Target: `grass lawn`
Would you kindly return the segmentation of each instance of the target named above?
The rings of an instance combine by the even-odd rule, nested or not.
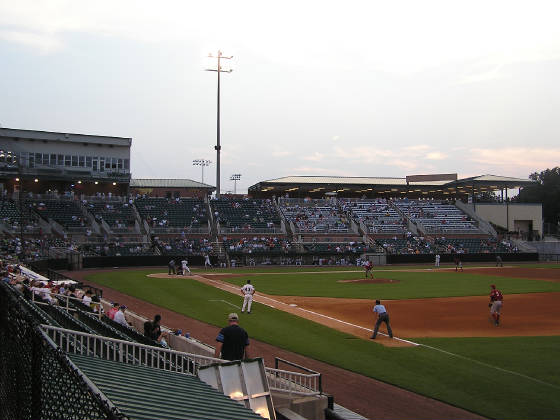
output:
[[[254,314],[242,317],[241,322],[252,338],[283,348],[426,395],[492,418],[560,418],[560,381],[556,374],[560,369],[560,359],[556,356],[560,343],[560,337],[508,338],[482,339],[478,338],[440,339],[422,339],[423,343],[464,357],[460,357],[422,346],[411,348],[387,348],[262,305],[254,303]],[[187,278],[173,279],[147,278],[146,274],[161,270],[118,270],[108,273],[91,274],[87,279],[196,319],[221,327],[225,314],[232,311],[232,305],[240,305],[242,298]],[[507,369],[537,379],[541,382],[495,368]]]
[[[376,271],[374,277],[397,280],[397,283],[383,283],[379,284],[363,283],[342,283],[337,280],[351,280],[365,278],[363,273],[286,273],[254,275],[228,278],[224,280],[240,286],[250,279],[257,291],[273,295],[308,296],[352,298],[406,299],[440,297],[486,295],[489,290],[489,285],[495,283],[504,294],[512,294],[538,292],[560,291],[560,283],[526,279],[497,277],[465,272],[445,271],[433,272],[429,271],[420,272]]]

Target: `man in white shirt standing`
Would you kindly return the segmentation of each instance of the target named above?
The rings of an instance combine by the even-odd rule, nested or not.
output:
[[[124,305],[120,306],[119,311],[115,313],[114,317],[114,321],[120,324],[128,327],[129,325],[127,321],[125,315],[126,307],[127,306]]]
[[[246,307],[247,307],[247,313],[250,314],[251,313],[251,309],[253,297],[255,290],[254,286],[251,284],[251,280],[247,280],[247,283],[241,288],[241,292],[244,297],[243,305],[242,308],[241,312],[243,313],[244,312]]]
[[[379,327],[382,322],[385,322],[390,339],[393,338],[392,330],[389,321],[389,316],[385,307],[385,306],[380,303],[380,300],[376,300],[376,304],[373,309],[373,312],[377,314],[377,320],[374,328],[373,335],[369,338],[375,339],[378,332]]]
[[[441,258],[439,254],[440,253],[436,254],[435,259],[435,267],[438,268],[440,267],[440,258]]]

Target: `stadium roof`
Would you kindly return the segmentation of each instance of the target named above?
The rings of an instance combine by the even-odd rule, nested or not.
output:
[[[434,174],[432,175],[413,175],[401,178],[397,177],[354,177],[332,176],[290,176],[262,181],[248,188],[250,194],[256,196],[279,195],[290,194],[294,196],[321,196],[327,194],[346,196],[378,196],[383,195],[398,196],[424,196],[428,195],[437,196],[462,195],[481,192],[525,187],[534,183],[532,180],[492,175],[484,175],[461,179],[457,179],[457,174]]]
[[[104,136],[69,133],[31,130],[4,128],[0,127],[0,137],[16,139],[26,139],[52,141],[71,143],[91,143],[115,146],[121,146],[130,147],[132,142],[132,138],[128,138],[109,136]]]
[[[154,368],[105,360],[91,356],[72,354],[70,358],[118,409],[130,419],[174,419],[255,420],[263,418],[249,409],[219,392],[196,377],[190,375],[166,371]]]
[[[210,189],[214,191],[215,187],[207,184],[188,179],[140,179],[136,178],[130,180],[130,188],[182,188],[205,189]]]

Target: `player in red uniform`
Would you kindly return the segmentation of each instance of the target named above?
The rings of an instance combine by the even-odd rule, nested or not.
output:
[[[366,280],[371,272],[371,278],[373,278],[373,263],[369,260],[368,260],[364,263],[365,275]]]
[[[491,316],[493,318],[495,326],[498,326],[500,321],[500,313],[503,302],[503,294],[498,288],[497,290],[495,285],[491,285],[490,302],[489,304]]]

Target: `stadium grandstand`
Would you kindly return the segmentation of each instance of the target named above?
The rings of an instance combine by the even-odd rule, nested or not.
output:
[[[512,255],[534,250],[514,240],[542,235],[542,206],[511,203],[507,192],[532,184],[530,180],[491,175],[485,175],[460,179],[456,174],[410,175],[402,178],[368,177],[291,176],[259,182],[250,187],[248,196],[223,195],[218,199],[212,198],[213,186],[186,179],[133,179],[130,172],[130,150],[133,139],[127,138],[0,128],[3,152],[0,158],[0,182],[2,193],[0,224],[4,254],[13,258],[50,260],[49,264],[77,267],[115,264],[115,258],[126,258],[127,264],[163,265],[171,258],[190,257],[192,265],[201,264],[207,254],[215,265],[285,264],[353,264],[367,255],[375,256],[378,263],[389,263],[397,258],[407,258],[411,261],[428,261],[435,254],[468,253],[468,258],[488,260],[496,253]],[[488,193],[497,193],[495,202],[487,202]]]

